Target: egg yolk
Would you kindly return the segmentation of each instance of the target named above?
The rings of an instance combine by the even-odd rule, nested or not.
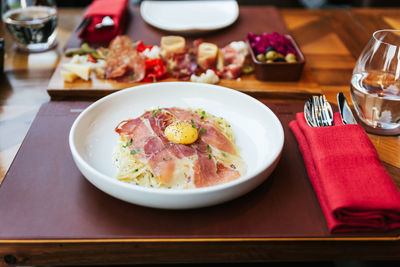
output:
[[[190,144],[195,142],[198,138],[198,133],[197,129],[190,124],[186,122],[182,121],[177,121],[167,126],[164,132],[168,140],[175,143],[184,144]]]

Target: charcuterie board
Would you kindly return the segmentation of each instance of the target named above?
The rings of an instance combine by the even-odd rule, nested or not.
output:
[[[206,41],[215,43],[219,46],[223,46],[233,41],[244,40],[248,32],[278,32],[282,34],[287,34],[289,33],[277,9],[273,7],[264,6],[266,7],[240,7],[240,12],[239,19],[231,26],[225,29],[221,30],[194,36],[185,36],[188,43],[196,39],[200,38]],[[218,85],[223,86],[244,92],[254,96],[304,98],[312,94],[316,94],[321,93],[317,83],[314,79],[310,70],[306,63],[299,81],[281,81],[277,82],[257,80],[254,74],[244,75],[237,79],[221,79]],[[50,80],[47,90],[52,99],[85,98],[99,98],[119,90],[130,87],[140,85],[145,83],[124,83],[118,82],[108,79],[98,79],[93,73],[89,81],[78,79],[73,82],[64,82],[60,72],[62,69],[62,64],[70,60],[66,57],[63,57]],[[139,8],[130,6],[128,23],[126,28],[125,34],[134,40],[142,40],[147,44],[159,44],[161,36],[172,34],[158,30],[146,24],[141,18]],[[74,32],[65,48],[76,48],[80,46],[82,42]],[[177,81],[173,77],[160,82]]]

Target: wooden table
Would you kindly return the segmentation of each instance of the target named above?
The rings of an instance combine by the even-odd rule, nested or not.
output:
[[[171,243],[167,240],[82,240],[78,243],[70,240],[53,240],[31,242],[0,242],[0,255],[5,258],[0,261],[0,265],[5,264],[5,260],[11,262],[15,259],[22,265],[42,264],[97,264],[199,262],[231,262],[288,260],[339,260],[350,259],[383,260],[400,259],[400,238],[379,238],[366,240],[362,238],[341,239],[315,239],[311,242],[306,238],[274,238],[262,240],[225,240],[225,242],[197,240],[175,240]],[[348,9],[320,10],[280,9],[281,13],[291,33],[298,43],[306,58],[307,63],[325,95],[331,103],[336,103],[336,92],[344,91],[349,100],[349,80],[356,60],[372,33],[376,30],[386,28],[400,29],[400,9]],[[84,9],[60,9],[60,14],[58,39],[59,43],[57,49],[37,54],[22,54],[14,51],[10,41],[10,36],[2,29],[1,34],[6,40],[5,73],[1,78],[0,95],[0,184],[4,177],[28,130],[40,106],[49,100],[46,89],[49,80],[62,55],[62,48],[79,21]],[[369,135],[387,169],[400,189],[400,137],[388,137]],[[29,258],[13,258],[18,251],[29,252]],[[274,99],[273,101],[295,102],[300,100]],[[179,255],[173,251],[180,251]]]

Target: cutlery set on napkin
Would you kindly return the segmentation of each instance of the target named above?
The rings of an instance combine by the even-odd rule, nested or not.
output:
[[[111,1],[107,0],[95,0],[87,9],[79,26],[77,27],[78,35],[82,40],[89,42],[108,42],[118,35],[123,33],[126,16],[127,0],[115,0]]]
[[[362,127],[357,124],[345,99],[343,94],[339,94],[338,98],[340,113],[333,114],[333,125],[312,127],[307,123],[304,112],[296,114],[296,120],[288,124],[296,138],[305,163],[309,178],[316,194],[330,230],[335,233],[342,232],[384,231],[400,227],[400,192],[382,164],[374,146]]]

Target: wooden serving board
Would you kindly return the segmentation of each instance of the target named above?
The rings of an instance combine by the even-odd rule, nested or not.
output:
[[[255,33],[272,32],[276,31],[282,34],[289,34],[284,22],[276,8],[265,6],[245,6],[240,8],[240,15],[238,20],[232,25],[226,29],[194,36],[185,36],[187,43],[191,43],[195,39],[201,38],[207,41],[215,43],[221,48],[232,41],[244,40],[250,31]],[[239,79],[231,80],[221,80],[218,85],[238,90],[252,95],[259,96],[304,98],[312,94],[322,93],[313,77],[310,70],[306,64],[301,77],[297,82],[268,82],[257,80],[254,75],[243,76]],[[90,81],[78,80],[71,83],[65,83],[59,73],[62,68],[62,64],[68,61],[68,58],[63,58],[56,69],[49,83],[47,90],[52,99],[73,98],[99,98],[119,90],[130,87],[140,85],[145,83],[121,83],[109,80],[101,79],[97,79],[93,74]],[[160,40],[163,35],[171,34],[154,28],[145,23],[141,18],[139,8],[135,7],[129,7],[129,17],[125,34],[136,40],[142,40],[147,44],[159,44]],[[74,32],[65,48],[79,47],[82,42]],[[163,81],[177,81],[171,78]]]

